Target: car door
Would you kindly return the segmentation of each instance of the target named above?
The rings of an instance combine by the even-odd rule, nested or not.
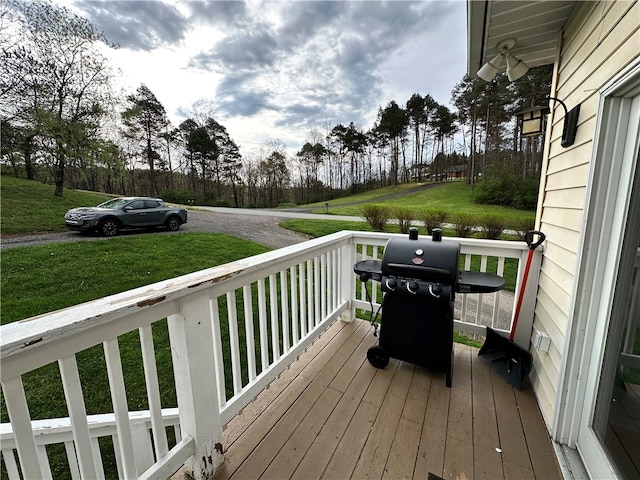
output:
[[[164,224],[167,208],[167,207],[160,202],[156,200],[145,200],[144,203],[145,217],[145,221],[147,226],[158,226]]]
[[[123,207],[123,213],[121,216],[121,220],[124,225],[128,227],[142,227],[146,226],[148,222],[147,217],[147,213],[145,210],[145,205],[144,200],[133,200]]]

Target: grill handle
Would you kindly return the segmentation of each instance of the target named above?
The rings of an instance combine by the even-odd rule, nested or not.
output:
[[[443,269],[434,267],[425,267],[405,264],[395,263],[388,263],[386,266],[390,268],[401,268],[401,269],[432,273],[444,275],[451,275],[451,271],[447,269]]]

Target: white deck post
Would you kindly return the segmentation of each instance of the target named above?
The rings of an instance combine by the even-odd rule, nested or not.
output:
[[[339,293],[340,303],[349,302],[351,306],[340,316],[343,321],[352,321],[355,317],[355,307],[353,307],[353,300],[356,299],[355,274],[353,270],[356,256],[356,246],[353,239],[348,245],[342,247],[340,253],[339,267],[341,274],[340,278]]]
[[[204,480],[212,476],[223,461],[222,448],[222,430],[219,415],[219,406],[215,375],[214,361],[211,308],[209,296],[206,292],[180,301],[180,313],[168,317],[168,322],[174,368],[177,398],[180,415],[180,427],[183,438],[192,437],[195,443],[195,453],[185,464],[187,473],[197,480]]]

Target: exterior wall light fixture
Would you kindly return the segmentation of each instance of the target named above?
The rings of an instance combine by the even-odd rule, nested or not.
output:
[[[550,111],[549,107],[539,106],[533,106],[516,113],[516,114],[522,137],[530,137],[542,135],[544,131],[546,122],[546,116]],[[547,100],[552,100],[558,102],[563,108],[565,113],[561,143],[562,148],[570,147],[575,141],[577,131],[580,108],[580,104],[576,105],[573,109],[568,110],[564,102],[558,98],[552,97],[547,97]]]
[[[507,75],[510,81],[514,81],[526,74],[529,68],[525,62],[518,59],[508,52],[516,45],[516,40],[512,38],[500,41],[497,45],[497,49],[501,52],[488,62],[483,65],[477,73],[478,77],[486,81],[491,81],[497,73],[503,58],[505,58],[507,65],[506,69]]]
[[[518,123],[522,137],[532,137],[542,135],[544,132],[546,121],[546,116],[550,111],[549,107],[539,106],[532,106],[532,107],[524,109],[516,113]]]

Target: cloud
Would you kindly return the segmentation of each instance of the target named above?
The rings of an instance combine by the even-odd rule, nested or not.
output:
[[[263,91],[255,89],[243,90],[222,98],[217,104],[222,111],[232,116],[253,116],[265,110],[278,111],[278,107],[272,104],[270,100],[271,96],[268,91]]]
[[[177,44],[183,40],[188,29],[188,21],[178,10],[175,6],[157,1],[138,1],[111,0],[107,1],[77,1],[73,4],[78,9],[103,32],[108,40],[117,44],[122,48],[150,51],[160,46]]]
[[[240,30],[220,41],[210,51],[200,53],[191,59],[189,66],[204,69],[213,67],[219,70],[227,70],[234,73],[238,70],[249,71],[270,67],[278,57],[278,40],[266,25],[254,25],[250,28]]]
[[[260,135],[269,137],[303,138],[313,128],[327,129],[339,123],[347,125],[351,122],[364,129],[372,128],[378,109],[393,100],[402,106],[413,93],[431,94],[441,103],[448,102],[452,87],[465,73],[465,2],[461,0],[375,1],[270,1],[266,0],[230,1],[168,0],[142,1],[106,1],[80,0],[75,3],[112,41],[120,43],[122,49],[141,53],[133,66],[141,83],[153,84],[154,93],[177,117],[175,124],[186,118],[194,101],[203,100],[209,103],[220,123],[234,126],[228,132],[239,143],[253,143]],[[144,58],[153,59],[153,71],[148,62]],[[153,75],[153,83],[144,76]]]
[[[211,1],[194,0],[185,3],[186,7],[190,10],[189,20],[194,24],[227,25],[242,22],[247,14],[246,6],[244,2],[235,0],[227,1],[223,0]]]

